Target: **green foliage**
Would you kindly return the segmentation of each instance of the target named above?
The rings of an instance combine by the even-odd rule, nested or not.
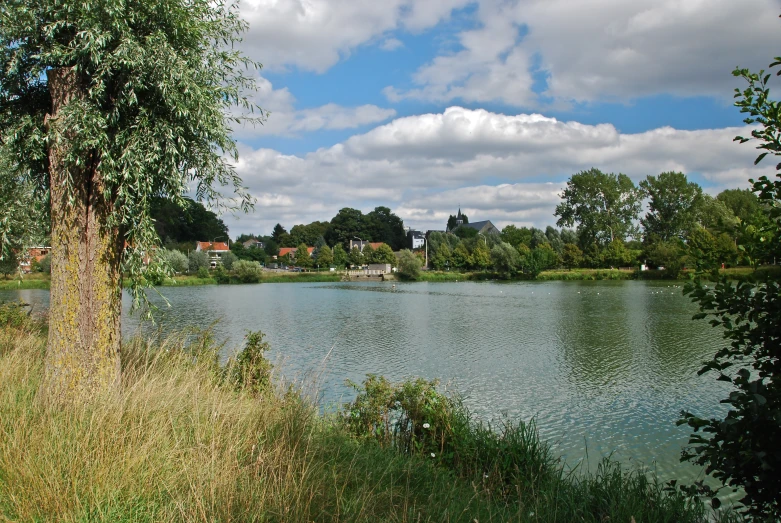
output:
[[[350,265],[359,268],[364,265],[364,259],[363,255],[358,247],[353,247],[350,252],[348,260]]]
[[[203,268],[208,270],[210,264],[208,255],[203,251],[191,251],[188,256],[188,267],[189,271],[193,273],[198,271]]]
[[[17,303],[10,302],[8,303],[0,302],[0,327],[5,328],[22,328],[28,326],[31,320],[29,314],[24,310],[24,306],[21,302]]]
[[[440,270],[450,267],[451,263],[452,253],[448,244],[442,242],[430,258],[430,262],[435,269]]]
[[[471,227],[462,225],[453,230],[453,234],[462,239],[467,239],[474,238],[478,235],[478,231]]]
[[[367,264],[375,263],[375,251],[371,244],[368,244],[364,246],[362,253],[363,257],[364,263]]]
[[[682,242],[676,239],[672,241],[663,241],[656,239],[646,248],[646,254],[650,263],[657,267],[664,267],[668,276],[672,278],[677,278],[683,269],[686,258],[685,253],[685,248]]]
[[[306,225],[301,224],[293,226],[290,231],[290,243],[293,245],[305,244],[309,246],[316,246],[319,240],[325,233],[330,225],[328,222],[316,221]]]
[[[453,268],[461,269],[465,268],[471,264],[470,253],[464,242],[458,243],[453,251],[451,258],[451,264]]]
[[[172,269],[174,273],[186,273],[189,269],[189,262],[188,257],[179,251],[161,248],[154,252],[154,257],[155,259],[165,264]]]
[[[168,243],[192,243],[198,241],[210,241],[211,239],[228,236],[228,228],[215,212],[209,210],[201,203],[185,197],[182,202],[177,202],[167,199],[156,197],[151,200],[150,211],[158,237]]]
[[[19,272],[19,261],[15,251],[9,248],[1,255],[0,260],[0,273],[7,277],[9,275]]]
[[[495,271],[505,277],[511,277],[517,272],[521,264],[521,258],[519,252],[509,244],[505,242],[501,242],[491,249],[491,259],[492,265]]]
[[[334,262],[334,257],[333,252],[329,246],[325,245],[317,249],[316,254],[316,261],[318,265],[322,268],[327,268],[331,266]]]
[[[215,281],[219,284],[230,284],[230,277],[226,269],[223,264],[218,264],[214,270],[213,270],[211,275]]]
[[[762,216],[763,214],[759,198],[751,189],[727,189],[717,195],[716,199],[721,202],[732,211],[732,213],[744,223],[752,223]]]
[[[241,209],[248,210],[252,203],[231,163],[238,156],[235,142],[231,137],[231,126],[242,119],[235,109],[248,110],[255,107],[243,93],[255,89],[254,74],[246,71],[259,65],[244,57],[234,44],[246,27],[235,4],[200,0],[172,0],[138,1],[131,6],[92,0],[68,1],[4,2],[0,34],[0,131],[9,150],[17,176],[34,185],[41,195],[49,193],[49,182],[61,184],[69,198],[87,188],[74,185],[70,172],[79,172],[91,165],[99,165],[100,187],[110,204],[111,213],[100,226],[117,227],[125,233],[124,267],[136,305],[147,299],[143,291],[143,255],[159,244],[150,204],[158,195],[186,209],[184,194],[193,189],[198,200],[222,202],[216,187],[233,186]],[[80,80],[66,88],[75,90],[53,119],[44,119],[53,110],[49,80],[72,71]],[[50,173],[47,160],[50,146],[63,154],[61,171]]]
[[[377,249],[374,254],[375,263],[387,264],[396,265],[396,257],[391,247],[387,244],[383,242]]]
[[[722,402],[730,408],[724,418],[705,419],[689,412],[683,412],[679,424],[688,424],[694,431],[682,458],[705,466],[706,470],[727,486],[745,491],[741,501],[750,517],[758,521],[778,521],[781,517],[781,449],[778,444],[781,439],[781,351],[781,284],[778,279],[768,276],[764,280],[732,282],[722,275],[713,289],[707,288],[699,277],[685,289],[699,305],[701,311],[695,318],[710,317],[713,326],[722,328],[729,345],[719,350],[701,369],[700,374],[715,373],[718,380],[729,383],[733,388]],[[754,126],[750,138],[736,137],[742,144],[752,139],[758,141],[757,149],[761,151],[755,162],[759,163],[767,155],[781,156],[781,103],[770,98],[768,83],[771,75],[761,71],[757,74],[738,68],[733,74],[746,80],[748,86],[742,91],[736,89],[736,105],[747,116],[745,123]],[[762,248],[766,254],[781,258],[781,173],[781,164],[776,164],[776,181],[764,176],[753,182],[753,190],[758,196],[766,219],[764,228],[746,239],[743,249]],[[771,67],[781,66],[781,58],[776,58]],[[713,261],[707,258],[702,261],[702,269]]]
[[[557,266],[559,262],[559,258],[557,254],[549,244],[545,243],[538,246],[531,250],[526,256],[522,257],[520,265],[524,272],[536,279],[541,272]]]
[[[365,228],[364,216],[360,210],[349,208],[342,208],[331,220],[329,229],[326,231],[325,238],[328,244],[335,247],[338,243],[347,248],[350,241],[358,237],[365,241],[371,238]]]
[[[204,266],[199,266],[197,270],[195,272],[198,278],[203,279],[210,279],[211,275],[208,267]]]
[[[219,265],[228,271],[232,270],[234,264],[239,258],[231,251],[222,254],[220,261],[222,262]]]
[[[407,249],[399,251],[398,260],[397,273],[402,279],[411,280],[415,280],[419,277],[421,268],[423,264],[419,256]]]
[[[527,246],[531,246],[532,232],[529,228],[525,227],[518,228],[514,225],[508,225],[501,230],[501,237],[502,241],[514,246],[517,246],[524,243]]]
[[[564,201],[556,207],[555,216],[559,217],[558,226],[570,226],[577,224],[580,248],[588,247],[591,243],[606,245],[617,239],[622,240],[637,234],[634,222],[641,208],[642,191],[637,188],[625,174],[602,173],[599,169],[592,169],[572,175],[562,195]]]
[[[364,228],[368,236],[375,242],[382,242],[388,245],[392,251],[401,249],[405,247],[407,243],[406,235],[404,229],[403,221],[387,207],[379,206],[367,214],[364,218],[365,225]]]
[[[573,243],[566,243],[563,247],[561,257],[563,265],[567,268],[571,269],[579,267],[583,261],[583,254],[580,248]]]
[[[619,240],[615,240],[602,249],[600,253],[602,261],[601,266],[615,268],[613,267],[631,266],[635,264],[636,253],[634,253],[628,249],[623,241]]]
[[[650,175],[639,184],[644,193],[650,200],[648,213],[641,220],[646,238],[652,235],[656,236],[663,242],[668,242],[675,239],[683,239],[694,224],[702,203],[702,189],[695,182],[688,182],[685,174],[678,172],[664,172],[656,177]]]
[[[233,265],[233,271],[237,279],[242,283],[257,283],[260,281],[262,274],[262,266],[256,261],[238,260]]]
[[[225,369],[228,382],[237,390],[244,391],[256,396],[273,393],[272,374],[273,366],[264,355],[270,348],[268,342],[262,341],[265,335],[260,331],[250,331],[246,336],[246,342],[244,348],[233,358],[227,362]]]
[[[478,270],[484,271],[491,265],[490,251],[486,242],[478,240],[471,254],[470,258],[472,267]]]
[[[304,268],[308,268],[312,266],[313,261],[309,253],[308,246],[302,243],[297,246],[295,254],[295,262],[297,266]]]
[[[344,269],[348,263],[348,255],[344,248],[341,244],[336,244],[333,249],[333,262],[335,266],[340,269]]]
[[[538,521],[646,521],[705,522],[702,503],[675,489],[666,490],[643,470],[625,473],[620,464],[606,459],[601,462],[594,474],[565,472],[562,464],[554,458],[549,445],[540,439],[535,423],[505,421],[494,427],[475,420],[458,397],[444,395],[436,390],[437,382],[418,379],[393,384],[384,377],[369,375],[361,385],[350,383],[358,393],[354,401],[342,407],[342,421],[348,431],[360,440],[378,443],[380,447],[394,449],[402,455],[427,461],[452,472],[457,477],[472,483],[477,498],[485,496],[521,508],[517,516],[499,520]],[[466,520],[475,521],[471,514]]]

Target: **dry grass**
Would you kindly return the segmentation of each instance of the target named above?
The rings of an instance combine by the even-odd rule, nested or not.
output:
[[[359,444],[317,416],[317,412],[291,392],[258,396],[234,391],[220,384],[207,340],[199,350],[185,349],[182,340],[147,342],[135,340],[124,347],[122,389],[119,393],[97,399],[88,406],[53,408],[38,397],[45,340],[38,331],[22,328],[0,329],[0,521],[457,521],[514,519],[509,508],[479,499],[471,487],[456,480],[447,472],[372,445]]]

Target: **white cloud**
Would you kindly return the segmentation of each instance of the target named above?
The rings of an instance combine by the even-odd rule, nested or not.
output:
[[[249,33],[245,35],[243,47],[251,56],[270,68],[284,68],[291,65],[302,69],[321,73],[327,70],[359,46],[375,42],[388,32],[401,28],[418,31],[434,26],[449,16],[453,9],[467,5],[471,0],[442,0],[435,2],[416,2],[412,0],[384,0],[379,2],[350,0],[243,0],[240,7],[242,16],[250,23]]]
[[[331,130],[350,129],[381,122],[393,117],[397,112],[392,109],[383,108],[373,105],[365,105],[354,107],[346,107],[331,103],[314,108],[296,109],[296,99],[287,88],[275,89],[269,80],[259,76],[258,83],[258,90],[253,97],[253,101],[269,114],[263,125],[247,125],[237,131],[237,137],[246,139],[252,136],[267,135],[294,136],[302,133],[323,130]]]
[[[571,174],[593,167],[629,175],[636,182],[648,175],[677,169],[717,188],[747,186],[746,179],[767,173],[770,164],[753,167],[756,149],[732,142],[734,135],[747,132],[743,128],[685,131],[665,127],[637,134],[621,134],[609,124],[590,125],[527,114],[509,115],[452,107],[442,113],[400,118],[331,147],[300,156],[282,154],[274,150],[242,148],[237,171],[259,202],[254,214],[234,223],[233,217],[225,217],[233,234],[250,231],[268,233],[277,221],[288,227],[316,220],[330,220],[342,206],[358,208],[366,212],[378,205],[389,206],[411,226],[426,229],[441,229],[448,215],[461,206],[473,220],[490,219],[501,225],[516,223],[542,227],[555,223],[553,212],[557,199],[556,195]]]
[[[413,80],[417,87],[405,91],[390,86],[384,91],[392,102],[407,97],[443,102],[458,99],[470,102],[500,101],[515,106],[531,106],[540,103],[532,90],[534,57],[539,57],[541,70],[548,75],[548,89],[544,94],[558,102],[625,101],[662,93],[685,96],[716,96],[728,100],[736,84],[729,73],[738,65],[755,69],[765,67],[777,42],[779,1],[775,0],[687,0],[592,0],[581,2],[566,0],[483,0],[477,12],[478,27],[461,33],[458,38],[463,49],[454,54],[438,56],[415,73]],[[523,27],[529,32],[521,39]]]
[[[387,51],[392,51],[404,47],[404,43],[395,38],[387,38],[380,46],[381,49]]]

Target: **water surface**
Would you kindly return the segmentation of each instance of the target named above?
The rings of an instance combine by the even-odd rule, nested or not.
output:
[[[167,288],[160,289],[172,305],[158,316],[161,327],[169,331],[213,325],[217,339],[227,339],[225,355],[239,347],[247,330],[262,330],[273,348],[270,357],[287,378],[305,380],[317,377],[321,404],[327,405],[353,397],[344,380],[360,381],[369,372],[397,379],[415,376],[438,378],[465,396],[468,407],[486,420],[536,418],[540,432],[571,465],[579,462],[588,452],[590,467],[603,455],[612,454],[620,460],[654,467],[662,478],[690,478],[701,471],[677,461],[689,431],[674,424],[682,408],[704,415],[719,415],[726,388],[710,376],[697,377],[701,362],[723,344],[719,331],[702,321],[691,321],[695,306],[670,282],[517,282],[397,283],[395,288],[389,283],[295,283]],[[42,309],[48,305],[48,291],[0,291],[0,300],[20,298]],[[153,329],[125,311],[123,334]]]

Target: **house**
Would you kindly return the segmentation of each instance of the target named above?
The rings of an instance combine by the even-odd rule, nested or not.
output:
[[[243,241],[243,246],[247,249],[254,248],[263,249],[265,246],[264,242],[261,241],[256,239],[251,239],[244,242]]]
[[[391,264],[368,264],[366,271],[367,270],[369,274],[390,274],[392,269]]]
[[[426,238],[422,232],[415,230],[411,230],[407,233],[407,237],[412,250],[417,249],[424,247],[425,241]]]
[[[223,242],[196,242],[196,252],[205,252],[209,258],[209,261],[211,268],[215,268],[219,262],[221,265],[221,259],[224,254],[230,251],[228,243]]]
[[[278,257],[280,258],[284,256],[288,256],[291,261],[295,259],[297,251],[297,248],[285,247],[280,248]],[[314,253],[315,247],[307,247],[308,254],[311,258]]]
[[[19,264],[20,271],[27,273],[31,272],[33,259],[34,261],[39,262],[52,251],[50,246],[38,246],[29,248],[26,254],[20,257]]]
[[[367,241],[351,240],[349,246],[349,252],[354,248],[359,248],[360,252],[362,253],[366,246],[370,245],[375,252],[380,246],[384,244],[384,242],[371,242]]]

